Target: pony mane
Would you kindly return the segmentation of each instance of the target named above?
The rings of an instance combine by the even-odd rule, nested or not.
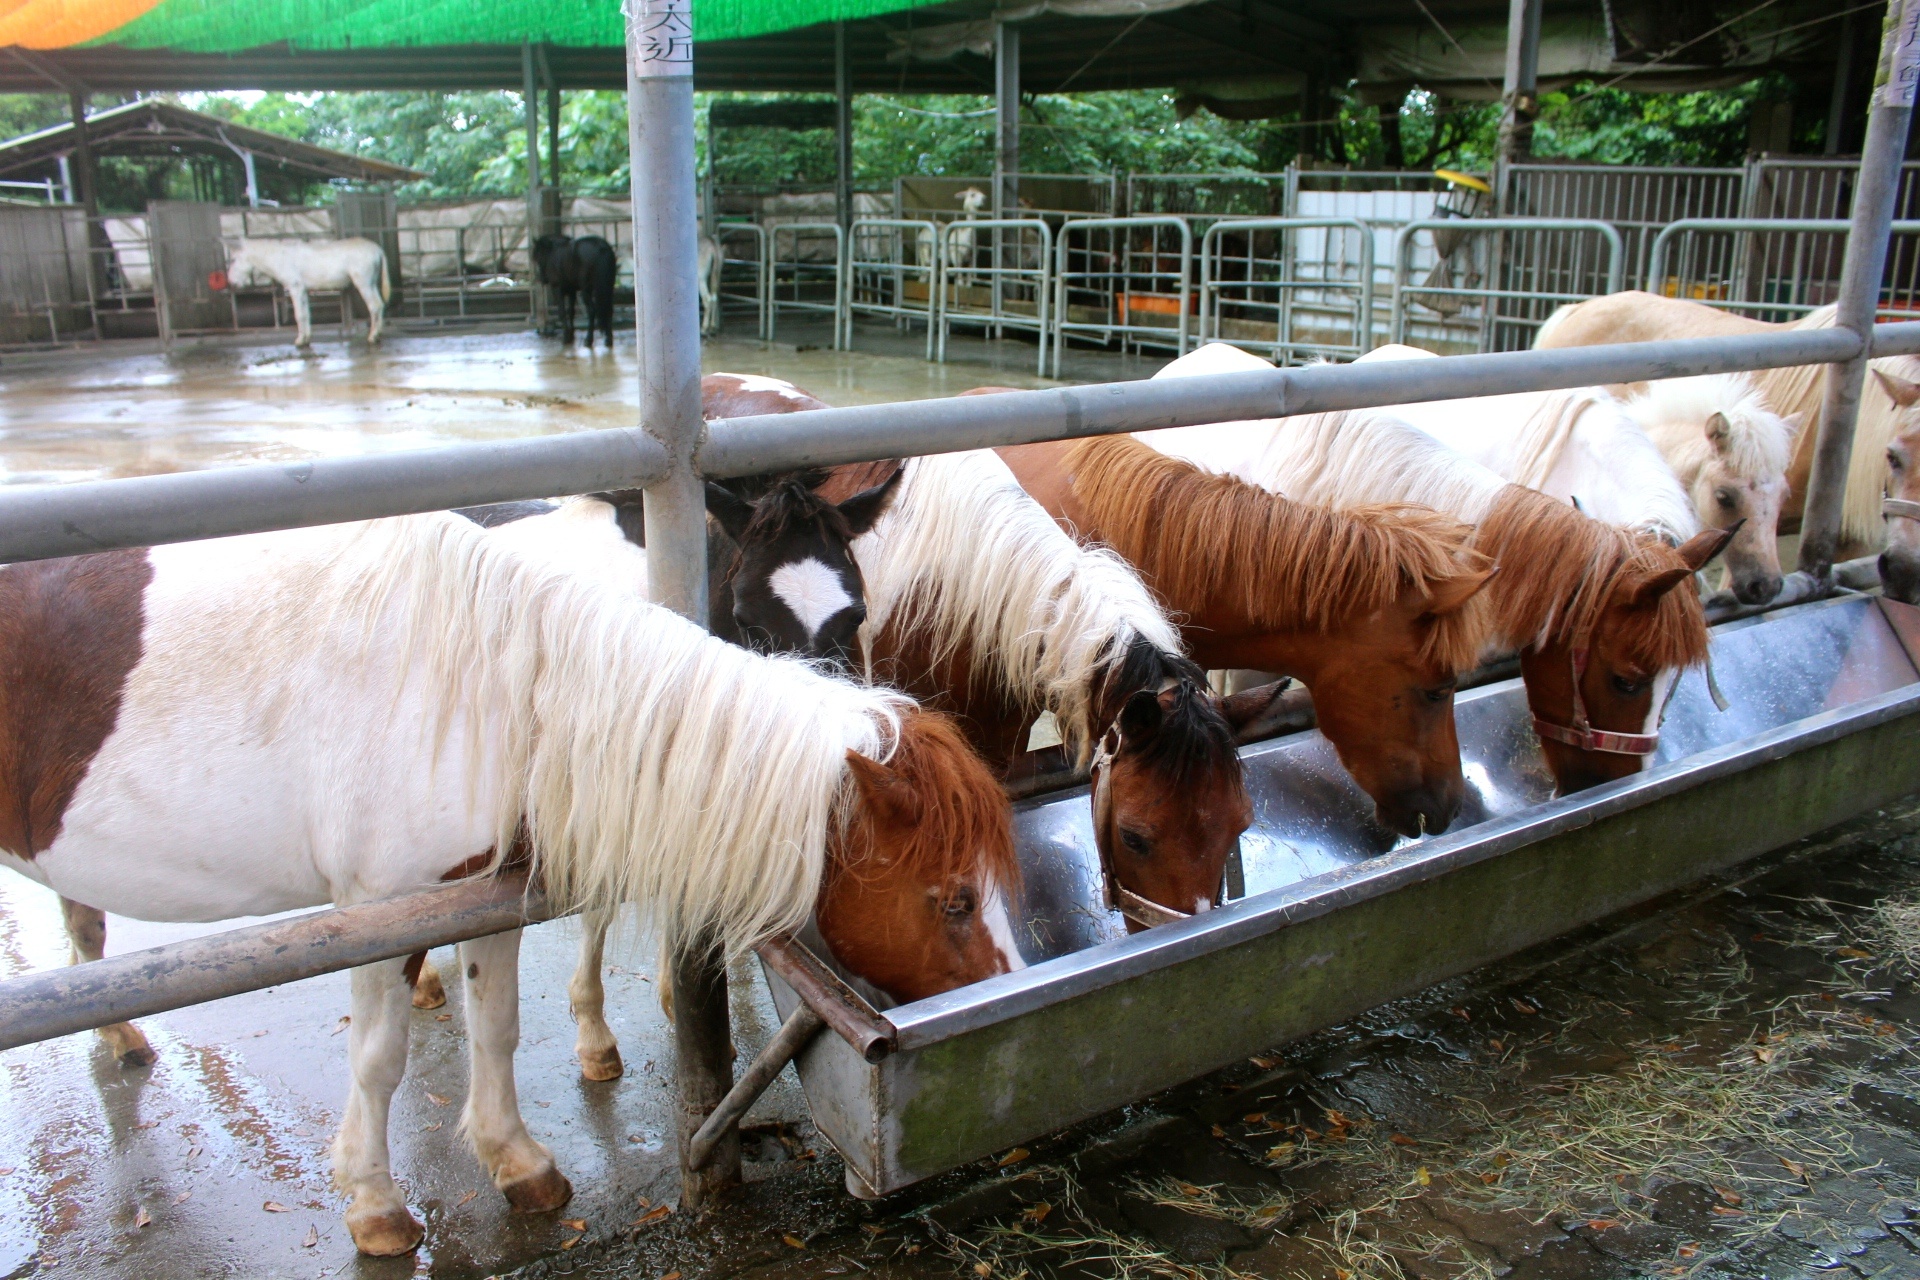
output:
[[[1676,549],[1654,533],[1626,529],[1585,516],[1548,495],[1509,485],[1480,528],[1478,546],[1502,566],[1492,591],[1496,630],[1518,645],[1570,644],[1583,628],[1590,628],[1610,601],[1623,574],[1638,577],[1687,566]],[[1648,624],[1626,636],[1629,657],[1650,672],[1704,662],[1708,645],[1705,616],[1690,572],[1687,580],[1664,594],[1647,614]]]
[[[1019,887],[1021,874],[1013,837],[1010,810],[1000,786],[951,717],[911,705],[902,714],[892,753],[886,763],[922,802],[915,821],[907,828],[905,844],[889,849],[885,866],[870,865],[872,848],[850,838],[835,841],[828,876],[906,873],[924,882],[943,883],[974,870],[985,871],[1009,896]]]
[[[1099,732],[1092,723],[1095,687],[1125,658],[1136,636],[1170,656],[1182,653],[1177,631],[1129,565],[1107,550],[1081,547],[1023,490],[1003,462],[989,450],[913,458],[898,495],[871,532],[854,545],[865,582],[869,615],[861,633],[870,639],[890,626],[932,639],[937,661],[968,647],[975,673],[992,678],[1032,708],[1053,711],[1069,749],[1084,755]]]
[[[1898,432],[1903,410],[1868,377],[1861,399],[1843,507],[1843,529],[1846,536],[1869,546],[1879,545],[1884,536],[1881,502],[1886,481],[1884,453]],[[1802,434],[1813,430],[1822,417],[1828,365],[1806,365],[1757,372],[1754,376],[1774,410],[1783,415],[1795,412],[1804,413]],[[1920,382],[1920,357],[1899,356],[1875,359],[1869,364],[1910,381]],[[1801,330],[1831,328],[1836,323],[1837,305],[1829,304],[1803,317],[1791,327]]]
[[[1647,384],[1647,389],[1625,402],[1625,408],[1683,477],[1695,474],[1716,454],[1704,431],[1706,421],[1718,411],[1729,424],[1727,462],[1741,478],[1764,481],[1782,478],[1790,462],[1795,434],[1785,417],[1772,409],[1752,376],[1744,372],[1658,380]]]
[[[1485,572],[1484,560],[1466,547],[1473,530],[1453,517],[1413,505],[1373,506],[1338,512],[1289,500],[1235,477],[1208,473],[1129,437],[1084,439],[1068,456],[1076,497],[1089,510],[1107,540],[1151,581],[1164,598],[1191,602],[1228,600],[1258,626],[1331,632],[1352,619],[1385,609],[1412,591],[1428,594],[1465,574]],[[1475,665],[1489,622],[1481,592],[1461,608],[1433,619],[1423,638],[1422,659],[1460,671]]]
[[[1107,688],[1110,692],[1159,691],[1171,680],[1176,691],[1171,708],[1164,707],[1161,729],[1138,748],[1141,763],[1175,786],[1226,770],[1239,777],[1241,765],[1233,730],[1216,702],[1202,692],[1208,688],[1205,672],[1188,658],[1157,649],[1141,637],[1135,638],[1122,662],[1109,673]]]
[[[1311,505],[1339,509],[1399,503],[1419,504],[1477,525],[1508,483],[1501,477],[1388,412],[1374,410],[1322,412],[1277,420],[1268,442],[1251,463],[1245,478],[1265,489]]]
[[[1665,480],[1638,490],[1645,504],[1637,526],[1679,542],[1697,531],[1698,519],[1691,500],[1661,453],[1616,398],[1596,387],[1541,393],[1536,407],[1521,429],[1514,482],[1530,489],[1543,489],[1560,458],[1584,424],[1594,433],[1587,438],[1608,451],[1608,464],[1625,468],[1646,467],[1649,480]]]
[[[376,521],[360,527],[328,570],[351,610],[370,630],[397,613],[410,671],[444,726],[467,713],[472,752],[499,772],[496,849],[508,849],[523,830],[551,900],[568,907],[632,902],[669,944],[709,936],[737,956],[769,935],[801,926],[814,906],[832,836],[849,819],[855,791],[845,761],[849,749],[883,762],[893,753],[911,703],[902,696],[837,680],[796,659],[760,656],[727,644],[630,590],[613,590],[590,574],[574,573],[451,514]]]

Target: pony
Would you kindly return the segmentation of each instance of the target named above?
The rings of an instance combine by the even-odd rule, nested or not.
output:
[[[1546,392],[1530,392],[1388,406],[1386,411],[1514,482],[1574,504],[1604,522],[1649,531],[1677,544],[1691,538],[1701,527],[1692,501],[1659,450],[1612,395],[1600,387]],[[1354,363],[1437,358],[1432,352],[1391,343],[1363,356]]]
[[[1874,359],[1862,391],[1843,503],[1841,558],[1864,554],[1881,545],[1891,526],[1883,526],[1881,501],[1889,483],[1889,448],[1920,427],[1920,357],[1897,356]],[[1832,328],[1837,307],[1828,305],[1784,325],[1757,321],[1696,302],[1667,298],[1641,291],[1626,291],[1559,308],[1540,329],[1536,348],[1557,348],[1612,343]],[[1779,522],[1780,532],[1797,533],[1832,366],[1821,364],[1756,371],[1751,375],[1769,407],[1777,414],[1797,418],[1799,429],[1786,475],[1788,487]],[[1897,549],[1892,559],[1899,561],[1913,554]],[[1920,560],[1911,572],[1920,578]]]
[[[390,277],[382,246],[365,238],[355,237],[330,241],[241,238],[230,253],[226,276],[232,286],[248,288],[268,281],[285,287],[292,303],[296,324],[296,347],[311,346],[310,290],[357,290],[370,316],[368,342],[379,343],[384,329],[384,309],[390,293]]]
[[[1774,414],[1750,374],[1735,373],[1659,380],[1625,401],[1625,410],[1655,444],[1691,497],[1701,527],[1734,530],[1723,554],[1731,590],[1741,603],[1761,606],[1776,597],[1782,584],[1777,537],[1780,510],[1788,492],[1786,473],[1802,414]]]
[[[537,237],[530,252],[538,281],[557,293],[564,346],[571,347],[574,341],[574,318],[576,299],[585,292],[587,304],[587,350],[592,350],[596,327],[605,333],[607,350],[611,351],[613,340],[613,298],[618,262],[612,245],[600,236],[583,236],[579,238],[550,234]]]
[[[561,910],[633,902],[669,947],[714,946],[731,957],[814,916],[841,964],[907,996],[929,995],[1015,967],[1004,901],[1018,884],[1007,799],[950,721],[896,693],[857,686],[795,660],[754,655],[606,582],[620,538],[606,504],[580,503],[566,517],[599,529],[607,553],[576,569],[448,512],[0,567],[0,792],[0,862],[76,902],[141,918],[192,921],[367,900],[523,864]],[[390,1175],[386,1115],[407,1060],[407,961],[394,959],[354,970],[349,1046],[353,1082],[332,1156],[355,1246],[374,1256],[404,1253],[424,1234]],[[472,1070],[462,1129],[499,1191],[521,1212],[557,1209],[572,1188],[521,1120],[515,1093],[518,931],[461,943]],[[94,959],[104,937],[90,929],[72,938],[79,956]]]
[[[1885,454],[1888,471],[1888,495],[1882,504],[1886,521],[1885,546],[1878,559],[1879,576],[1885,595],[1905,603],[1920,604],[1920,483],[1915,480],[1916,463],[1920,463],[1920,418],[1907,420],[1889,443]],[[1896,401],[1905,407],[1920,399],[1920,384],[1908,384],[1887,378],[1894,385]]]
[[[1493,568],[1468,545],[1472,530],[1451,517],[1407,505],[1336,512],[1293,502],[1231,476],[1216,475],[1125,436],[1016,446],[998,451],[1025,489],[1061,524],[1123,556],[1177,617],[1193,658],[1203,667],[1269,670],[1302,679],[1311,693],[1319,724],[1347,771],[1373,800],[1379,824],[1407,837],[1444,831],[1459,811],[1464,789],[1451,703],[1458,674],[1475,666],[1489,626],[1480,594]]]
[[[703,230],[698,237],[696,272],[701,336],[706,337],[716,335],[720,332],[722,318],[719,302],[719,291],[724,263],[724,255],[718,240]]]

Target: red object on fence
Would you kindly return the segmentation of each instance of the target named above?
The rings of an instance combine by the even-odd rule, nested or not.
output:
[[[229,281],[225,272],[221,270],[214,270],[208,274],[208,285],[215,293],[228,289]]]

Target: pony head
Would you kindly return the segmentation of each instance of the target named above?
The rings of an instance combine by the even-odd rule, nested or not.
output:
[[[1905,505],[1920,502],[1920,425],[1920,413],[1911,412],[1920,401],[1920,385],[1872,367],[1873,378],[1900,410],[1886,453],[1889,470],[1887,497],[1892,500],[1882,506],[1886,521],[1886,544],[1878,563],[1882,585],[1887,596],[1909,604],[1920,604],[1920,517],[1920,507]]]
[[[1736,530],[1724,553],[1731,589],[1743,604],[1765,604],[1779,592],[1783,576],[1777,548],[1778,521],[1788,492],[1786,473],[1804,415],[1774,413],[1750,374],[1723,374],[1656,381],[1626,407],[1654,440],[1688,492],[1703,528]]]
[[[1162,653],[1137,636],[1124,660],[1108,674],[1095,714],[1109,724],[1097,760],[1101,775],[1095,779],[1094,823],[1102,864],[1120,889],[1178,914],[1193,915],[1219,905],[1226,865],[1253,816],[1236,747],[1236,734],[1266,711],[1286,682],[1221,699],[1208,688],[1203,671],[1182,657]],[[1138,911],[1121,905],[1130,933],[1148,926]]]
[[[535,239],[530,250],[530,257],[540,283],[553,283],[554,266],[561,255],[573,242],[571,237],[557,234],[544,234]]]
[[[838,961],[901,1002],[920,999],[1024,967],[1013,933],[1010,903],[1019,886],[1009,802],[999,782],[948,717],[914,707],[904,713],[894,751],[884,763],[849,750],[846,757],[854,797],[837,824],[816,909],[819,930]]]
[[[241,239],[231,245],[228,251],[228,262],[226,273],[231,288],[249,288],[273,283],[255,260],[252,241]]]
[[[707,509],[739,548],[727,578],[732,596],[731,617],[739,642],[762,652],[793,652],[850,667],[859,629],[867,614],[863,578],[850,550],[851,541],[870,530],[890,504],[903,472],[897,468],[888,479],[837,504],[823,500],[809,486],[807,474],[780,477],[759,497],[749,500],[711,481],[706,485]]]

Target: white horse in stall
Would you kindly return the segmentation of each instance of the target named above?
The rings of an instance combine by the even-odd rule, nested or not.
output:
[[[383,334],[385,305],[391,288],[384,250],[373,241],[355,237],[340,240],[240,239],[230,256],[227,274],[231,285],[248,288],[268,280],[285,288],[292,303],[296,324],[296,346],[311,346],[310,290],[357,290],[370,316],[369,343],[377,343]]]
[[[721,245],[715,237],[702,230],[698,239],[696,272],[700,318],[700,332],[703,337],[712,336],[720,331],[721,315],[719,296],[724,259]]]
[[[596,910],[631,901],[670,947],[707,937],[733,955],[818,913],[840,961],[859,974],[935,975],[932,992],[1009,970],[1007,922],[989,912],[1018,878],[1006,796],[951,722],[897,695],[737,648],[605,581],[621,540],[610,505],[584,501],[549,529],[577,529],[578,571],[450,512],[0,566],[0,668],[16,674],[0,686],[0,863],[85,907],[67,913],[77,961],[100,957],[105,910],[151,920],[205,921],[377,899],[530,861],[552,902]],[[349,1050],[352,1084],[332,1159],[356,1247],[374,1256],[405,1253],[424,1235],[390,1173],[388,1107],[405,1071],[409,1031],[408,961],[395,958],[353,970]],[[512,1065],[518,1038],[518,930],[459,944],[472,1061],[461,1130],[512,1207],[530,1213],[558,1208],[572,1188],[520,1117]]]

